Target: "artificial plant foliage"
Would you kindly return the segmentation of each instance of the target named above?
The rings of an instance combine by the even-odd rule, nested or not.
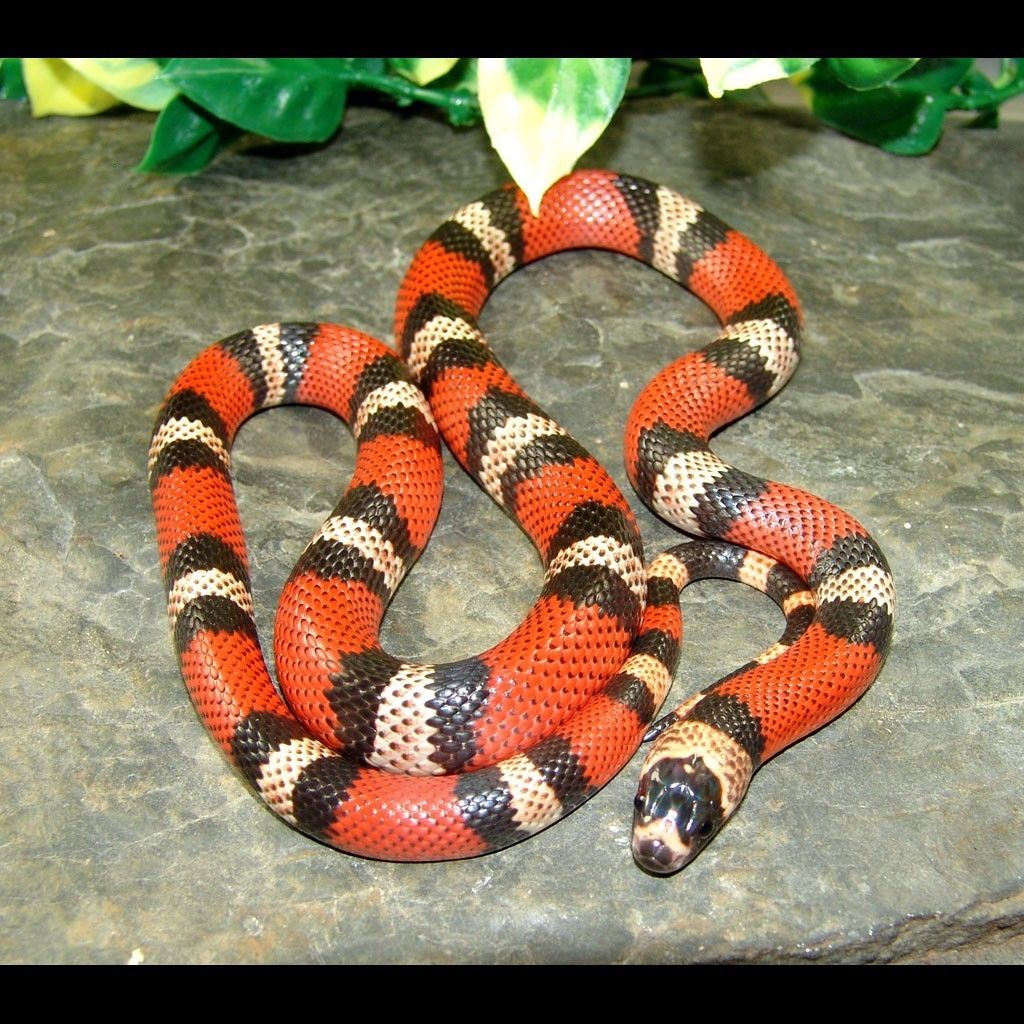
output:
[[[627,90],[630,98],[639,98],[645,96],[677,94],[709,99],[710,94],[705,76],[702,72],[700,59],[695,58],[668,58],[647,62],[635,80],[635,84]]]
[[[769,81],[788,77],[816,63],[819,58],[701,58],[700,63],[710,96],[720,98],[728,91],[746,90]]]
[[[811,109],[821,121],[845,133],[899,155],[919,155],[929,152],[936,144],[943,130],[946,114],[954,109],[976,109],[993,116],[1001,100],[994,84],[974,69],[974,60],[967,58],[931,58],[918,61],[905,72],[874,88],[848,89],[829,69],[830,62],[821,62],[809,71],[803,83],[809,94]],[[1007,78],[1006,98],[1022,89],[1022,60],[1016,59],[1014,70]],[[963,86],[973,71],[974,94]]]
[[[83,75],[65,60],[52,58],[24,58],[21,65],[21,72],[27,92],[31,99],[34,116],[41,117],[50,115],[85,116],[103,112],[122,103],[120,99],[105,89],[97,82]]]
[[[0,58],[0,99],[28,99],[36,116],[95,114],[124,103],[159,114],[140,171],[194,174],[247,133],[286,144],[324,143],[340,131],[347,106],[373,94],[400,107],[432,108],[458,128],[483,121],[496,149],[536,210],[548,185],[568,171],[601,134],[623,101],[650,95],[719,96],[736,102],[769,103],[762,84],[786,77],[799,88],[814,116],[837,130],[901,156],[926,153],[939,141],[950,111],[975,111],[974,126],[995,127],[1001,103],[1024,92],[1024,58],[1004,58],[995,77],[986,76],[971,58],[320,58]]]
[[[178,92],[173,85],[162,73],[168,60],[159,58],[63,58],[64,62],[82,78],[93,82],[121,102],[149,111],[161,111]]]
[[[480,58],[478,68],[478,92],[486,126],[492,144],[527,197],[531,209],[536,215],[547,187],[571,171],[579,158],[601,135],[623,98],[630,70],[629,58],[580,59]]]
[[[0,58],[0,99],[11,99],[15,100],[26,99],[27,95],[22,72],[21,61],[15,58]]]
[[[917,63],[918,58],[826,58],[826,65],[838,81],[854,90],[874,89],[889,83],[903,74]]]
[[[390,68],[420,86],[424,86],[446,75],[458,62],[460,58],[387,58]]]
[[[247,131],[280,142],[323,142],[330,138],[340,125],[347,99],[348,85],[344,72],[363,61],[337,58],[243,58],[221,59],[184,58],[171,61],[164,75],[194,104],[210,112],[220,119]],[[384,61],[374,60],[374,70],[381,70]]]
[[[142,171],[183,174],[193,173],[207,166],[218,154],[242,135],[242,129],[213,115],[183,96],[176,96],[163,110],[157,119],[147,152],[137,169]]]

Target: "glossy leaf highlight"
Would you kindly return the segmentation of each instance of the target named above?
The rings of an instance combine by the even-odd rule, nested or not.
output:
[[[218,119],[182,96],[178,96],[167,105],[158,117],[147,152],[137,170],[164,173],[192,173],[203,168],[221,151],[242,134],[238,128]]]
[[[341,74],[353,62],[340,58],[222,58],[210,59],[180,58],[172,61],[166,69],[165,75],[188,98],[220,119],[247,130],[281,142],[322,142],[330,138],[340,125],[347,97],[347,85]]]
[[[630,58],[568,59],[526,58],[480,58],[478,69],[478,93],[490,141],[527,197],[532,210],[537,213],[544,193],[554,182],[572,170],[577,160],[599,138],[623,98],[630,68]]]

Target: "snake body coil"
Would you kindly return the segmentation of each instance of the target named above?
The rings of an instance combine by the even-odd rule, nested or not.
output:
[[[666,874],[691,859],[735,809],[755,768],[774,754],[842,712],[869,686],[883,661],[891,635],[894,593],[885,559],[865,530],[844,512],[804,492],[751,477],[726,465],[707,448],[709,434],[774,395],[796,368],[801,317],[794,292],[777,266],[749,241],[669,189],[608,172],[586,170],[552,187],[536,219],[517,190],[505,188],[459,210],[417,253],[399,291],[395,329],[404,361],[366,335],[329,324],[270,324],[227,339],[202,353],[175,383],[159,415],[150,454],[150,477],[168,605],[183,677],[202,720],[233,763],[273,810],[305,832],[349,852],[392,860],[437,860],[471,856],[509,845],[560,819],[612,778],[640,744],[669,688],[681,637],[677,592],[691,580],[713,575],[742,580],[769,593],[787,612],[787,629],[779,643],[660,722],[637,799],[634,854],[646,869]],[[626,460],[631,482],[656,512],[685,530],[754,548],[705,543],[682,545],[645,568],[639,532],[629,505],[600,465],[522,390],[495,358],[475,322],[492,288],[517,267],[551,253],[580,246],[610,249],[648,262],[704,299],[726,326],[715,342],[664,369],[641,393],[626,428]],[[520,524],[538,548],[545,571],[543,592],[518,629],[488,652],[450,664],[433,666],[394,659],[379,647],[379,627],[386,605],[429,536],[439,507],[443,477],[435,425],[460,463]],[[349,422],[358,443],[350,488],[299,561],[282,594],[274,634],[281,699],[266,670],[253,623],[246,551],[228,472],[229,447],[241,422],[261,408],[291,402],[324,406]]]

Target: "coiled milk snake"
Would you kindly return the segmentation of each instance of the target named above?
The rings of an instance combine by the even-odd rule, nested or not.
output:
[[[439,860],[472,856],[510,845],[558,820],[614,777],[648,732],[661,734],[645,765],[635,810],[634,855],[646,870],[669,874],[692,858],[735,809],[760,763],[841,713],[869,687],[886,655],[892,631],[895,592],[885,558],[866,530],[845,512],[803,491],[755,478],[724,463],[707,447],[710,434],[777,393],[796,367],[802,316],[790,282],[761,250],[694,203],[659,185],[605,171],[580,171],[552,186],[537,218],[511,186],[458,210],[417,252],[399,290],[395,327],[401,355],[355,330],[326,324],[267,324],[226,339],[201,353],[175,382],[157,418],[148,464],[162,568],[180,668],[201,720],[243,777],[276,813],[304,832],[350,853],[390,860]],[[716,340],[662,370],[638,397],[626,427],[626,464],[631,483],[656,513],[692,534],[729,541],[683,544],[645,568],[639,530],[626,500],[601,466],[521,389],[492,354],[475,321],[492,289],[515,268],[551,253],[582,247],[604,248],[639,258],[686,287],[709,305],[724,325]],[[437,427],[457,460],[524,529],[538,549],[545,572],[542,595],[518,628],[490,651],[447,665],[396,660],[381,649],[377,633],[386,605],[429,538],[443,490]],[[247,554],[229,475],[229,449],[240,424],[259,409],[286,403],[321,405],[346,419],[358,443],[350,488],[300,559],[282,594],[274,631],[280,696],[265,666],[252,616]],[[770,594],[787,612],[787,629],[779,643],[650,727],[671,683],[681,632],[677,595],[686,582],[712,575],[742,580]]]

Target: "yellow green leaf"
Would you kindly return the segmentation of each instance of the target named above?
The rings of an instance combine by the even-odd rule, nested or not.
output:
[[[707,81],[709,94],[715,98],[721,98],[724,92],[752,88],[765,82],[786,77],[815,63],[820,58],[700,58],[701,67]]]
[[[481,109],[491,142],[529,201],[532,212],[537,213],[547,187],[572,170],[577,160],[603,132],[622,99],[630,69],[630,58],[480,58],[478,64],[478,92]]]
[[[65,60],[56,58],[22,58],[22,71],[25,85],[35,118],[52,115],[83,116],[95,114],[111,108],[121,102],[117,97],[74,70]]]
[[[389,63],[394,70],[417,85],[424,86],[444,75],[458,62],[459,58],[388,58]]]
[[[65,62],[81,75],[125,103],[143,109],[154,111],[162,110],[177,93],[177,89],[169,82],[158,77],[162,70],[162,63],[152,58],[64,58]]]

